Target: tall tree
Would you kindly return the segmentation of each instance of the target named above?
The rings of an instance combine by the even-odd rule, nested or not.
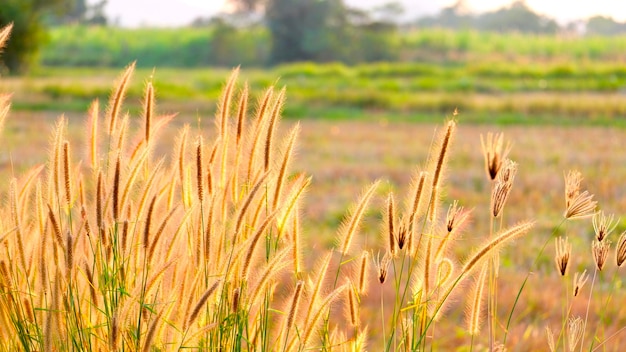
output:
[[[62,9],[73,5],[74,0],[2,0],[0,7],[0,28],[10,23],[14,24],[11,41],[0,58],[0,66],[4,66],[13,72],[17,72],[25,70],[35,61],[38,50],[41,44],[45,41],[46,35],[44,22],[46,14],[60,11]]]
[[[517,32],[538,33],[555,34],[558,30],[558,25],[555,21],[551,19],[536,13],[528,6],[525,0],[516,0],[510,6],[491,12],[484,14],[477,19],[477,24],[479,28],[486,30],[506,32]]]
[[[626,33],[626,23],[619,22],[615,20],[611,17],[599,16],[595,16],[588,19],[586,25],[586,33],[589,35],[617,35],[621,34]]]
[[[107,4],[107,0],[100,0],[96,2],[92,1],[89,5],[87,0],[66,0],[67,10],[56,19],[57,22],[66,24],[69,23],[106,25],[108,21],[104,13],[104,9]]]
[[[309,60],[322,61],[341,60],[345,50],[345,45],[340,44],[346,42],[348,34],[347,10],[342,0],[229,0],[238,10],[249,11],[259,11],[263,13],[272,37],[272,63],[288,62]]]

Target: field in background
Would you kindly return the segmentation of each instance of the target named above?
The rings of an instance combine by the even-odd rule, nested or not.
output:
[[[42,62],[44,66],[72,67],[77,66],[97,66],[122,67],[132,60],[138,60],[138,67],[200,67],[210,65],[230,66],[240,64],[244,66],[262,66],[269,63],[271,40],[266,28],[260,27],[245,28],[236,30],[218,27],[159,29],[142,28],[136,29],[67,26],[53,28],[49,43],[42,51]],[[626,54],[626,38],[622,36],[609,37],[566,35],[558,36],[508,33],[504,34],[463,30],[429,29],[413,30],[404,29],[386,39],[383,46],[394,51],[385,54],[389,59],[399,62],[428,62],[440,64],[446,63],[475,62],[485,63],[496,60],[511,63],[530,61],[536,63],[548,61],[577,62],[591,61],[618,62],[624,59]],[[354,62],[361,62],[367,58],[363,57]],[[384,50],[374,47],[369,50]]]
[[[531,62],[509,65],[503,62],[495,63],[469,62],[462,64],[446,66],[424,63],[397,64],[387,63],[357,65],[351,67],[340,64],[315,64],[309,63],[281,66],[269,70],[243,69],[242,76],[256,93],[269,85],[286,86],[289,93],[284,117],[292,118],[359,119],[368,117],[433,122],[457,108],[463,113],[463,120],[469,122],[544,124],[562,125],[569,124],[623,125],[626,112],[626,67],[616,63],[577,62],[540,64]],[[0,90],[14,92],[13,102],[15,110],[66,111],[85,112],[92,98],[107,101],[111,84],[119,69],[76,69],[43,67],[26,77],[4,77],[0,84]],[[158,68],[138,70],[129,92],[129,107],[133,112],[139,110],[144,82],[153,77],[161,112],[212,114],[218,96],[229,69],[172,69]]]

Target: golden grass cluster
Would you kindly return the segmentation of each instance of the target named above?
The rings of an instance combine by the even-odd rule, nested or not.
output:
[[[502,215],[518,166],[506,158],[510,148],[501,135],[488,135],[484,144],[487,178],[492,181],[491,233],[464,261],[454,256],[453,245],[463,231],[472,213],[453,201],[445,217],[440,217],[446,170],[457,127],[455,119],[448,120],[436,139],[425,167],[414,175],[410,190],[401,204],[388,193],[379,248],[364,247],[358,239],[361,223],[379,187],[378,181],[367,187],[338,230],[335,247],[322,254],[311,269],[312,259],[302,258],[299,210],[311,178],[290,170],[299,131],[297,124],[281,141],[279,127],[286,89],[267,88],[251,112],[248,85],[239,86],[237,68],[224,86],[216,115],[214,133],[187,126],[181,129],[173,150],[167,155],[156,155],[159,136],[174,116],[158,116],[153,82],[147,82],[140,128],[123,108],[123,100],[135,67],[131,64],[119,78],[103,116],[97,100],[91,106],[87,123],[87,145],[75,146],[66,136],[67,120],[61,117],[53,130],[49,161],[10,181],[7,203],[0,208],[0,243],[3,249],[0,264],[0,350],[55,351],[247,350],[252,351],[365,350],[369,341],[381,343],[370,350],[424,351],[435,338],[434,323],[443,317],[452,296],[468,300],[468,331],[472,338],[479,334],[485,308],[490,312],[490,347],[497,350],[496,333],[508,331],[496,328],[492,305],[500,248],[532,230],[532,220],[506,226]],[[568,182],[566,219],[588,216],[596,207],[587,192],[579,193],[581,176],[575,173]],[[380,316],[366,321],[360,314],[364,297],[380,288]],[[572,247],[559,239],[556,263],[564,276]],[[575,346],[574,335],[585,333],[578,320],[569,324],[569,343]],[[607,235],[612,230],[611,219],[599,218],[593,223]],[[616,259],[619,266],[625,261],[625,235],[619,241]],[[385,285],[394,286],[393,305],[385,307]],[[9,111],[8,97],[0,99],[0,122]],[[380,323],[381,336],[368,337],[369,325]],[[466,297],[460,288],[473,277],[474,287]],[[576,296],[587,277],[575,275]],[[597,260],[607,261],[605,251],[594,245]],[[0,49],[8,37],[10,27],[0,31]],[[341,305],[346,317],[336,312]]]

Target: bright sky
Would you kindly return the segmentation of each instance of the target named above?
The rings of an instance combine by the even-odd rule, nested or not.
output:
[[[121,25],[134,27],[139,26],[182,26],[188,24],[195,18],[199,16],[205,17],[218,13],[223,7],[225,0],[108,0],[106,11],[110,18],[120,20]],[[626,21],[626,5],[623,0],[527,0],[528,5],[538,12],[557,19],[561,22],[577,19],[581,19],[596,15],[610,16],[621,21]],[[419,15],[436,13],[440,8],[452,4],[456,0],[399,0],[412,18]],[[510,4],[513,0],[468,0],[467,2],[470,8],[476,11],[492,10]],[[350,6],[369,8],[388,2],[388,0],[345,0]]]

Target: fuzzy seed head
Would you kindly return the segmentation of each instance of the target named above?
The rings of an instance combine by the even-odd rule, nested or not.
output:
[[[486,278],[487,268],[486,263],[481,270],[480,274],[476,278],[474,286],[472,290],[470,306],[468,312],[469,313],[468,320],[468,331],[470,335],[477,335],[480,331],[484,297],[484,291]]]
[[[368,272],[367,268],[368,266],[369,254],[367,251],[363,251],[361,258],[361,262],[359,270],[359,282],[358,291],[359,295],[364,295],[367,291],[368,277],[367,272]]]
[[[151,134],[152,117],[154,113],[154,88],[152,82],[148,81],[146,85],[145,98],[144,104],[145,134],[145,141],[149,142]]]
[[[13,27],[13,23],[11,23],[1,28],[0,29],[0,50],[4,48],[6,42],[9,38],[11,31]]]
[[[135,67],[135,62],[128,66],[124,73],[119,77],[118,83],[113,93],[111,94],[109,104],[108,110],[109,120],[109,126],[108,131],[109,135],[113,135],[113,133],[116,129],[116,125],[118,117],[126,92],[131,77],[134,71]]]
[[[597,204],[597,201],[593,201],[593,196],[587,191],[581,192],[580,185],[583,178],[580,172],[571,170],[565,176],[565,201],[566,209],[564,215],[565,219],[577,219],[589,217],[594,215]]]
[[[578,296],[578,295],[588,279],[587,271],[585,269],[579,276],[579,273],[575,273],[574,277],[573,286],[574,288],[573,293],[574,297]]]
[[[445,132],[441,138],[441,142],[433,178],[432,188],[435,189],[439,186],[441,178],[443,172],[443,168],[448,155],[449,149],[451,142],[456,130],[456,122],[453,120],[449,120],[447,124]]]
[[[64,177],[65,189],[66,201],[68,209],[71,205],[71,198],[72,194],[71,187],[70,166],[70,145],[68,141],[64,141],[63,146],[63,167]]]
[[[458,200],[454,200],[454,201],[449,207],[446,218],[446,224],[448,232],[452,232],[455,230],[467,220],[470,211],[465,211],[465,209],[458,205]]]
[[[619,219],[615,222],[613,213],[607,216],[602,210],[593,216],[592,221],[595,234],[597,241],[601,242],[614,230],[618,223]]]
[[[495,180],[502,166],[503,160],[505,160],[511,148],[510,141],[505,145],[503,141],[503,133],[495,133],[488,132],[485,139],[481,134],[481,145],[484,157],[487,175],[490,180]]]
[[[568,322],[567,331],[567,339],[569,351],[575,351],[576,347],[581,339],[584,331],[584,322],[582,318],[578,317],[574,318],[570,318]]]
[[[294,295],[291,304],[288,316],[286,323],[286,329],[287,333],[290,331],[294,324],[298,309],[300,299],[302,295],[303,286],[305,281],[299,280],[296,284]]]
[[[626,260],[626,231],[624,231],[620,236],[617,243],[616,250],[616,263],[618,267],[621,267],[622,265]]]
[[[581,183],[583,179],[582,175],[579,171],[575,170],[570,170],[565,176],[565,198],[566,208],[570,207],[573,201],[580,193],[580,189]]]
[[[572,246],[569,242],[567,236],[564,240],[561,236],[555,240],[556,255],[555,256],[555,263],[558,270],[562,276],[566,275],[568,264],[570,258]]]
[[[348,302],[348,311],[349,319],[351,326],[358,326],[359,324],[358,313],[358,300],[352,287],[352,286],[347,290]]]
[[[607,240],[602,242],[598,241],[592,242],[592,253],[597,267],[599,271],[602,271],[607,259],[611,242]]]
[[[232,306],[232,310],[235,314],[238,311],[240,302],[240,294],[241,290],[240,288],[236,288],[233,292]]]
[[[203,185],[203,140],[200,135],[196,144],[196,165],[197,191],[198,199],[202,204],[204,196]]]
[[[389,193],[387,201],[387,221],[388,227],[389,251],[393,257],[396,253],[396,241],[394,231],[394,202],[393,193]]]
[[[493,217],[499,217],[508,198],[513,185],[513,181],[517,171],[517,163],[516,163],[508,159],[505,162],[496,179],[491,198],[491,211]]]
[[[210,296],[216,291],[221,281],[222,280],[217,280],[214,284],[207,289],[198,301],[194,307],[189,317],[187,326],[191,325],[196,319],[198,316],[202,308],[207,301]]]
[[[484,245],[468,259],[466,263],[461,270],[461,275],[465,275],[471,272],[478,264],[491,255],[508,242],[525,234],[534,226],[534,222],[522,222],[498,233],[494,238]]]
[[[546,335],[550,351],[551,352],[556,352],[556,348],[555,344],[554,335],[552,329],[548,326],[546,326]]]
[[[386,252],[384,256],[380,260],[380,253],[379,255],[374,262],[378,275],[378,279],[381,284],[383,284],[386,280],[388,273],[388,269],[390,264],[392,260],[392,255],[388,252]]]
[[[408,243],[410,234],[409,229],[409,225],[408,225],[403,221],[401,221],[397,231],[397,243],[398,247],[400,250],[404,249],[405,245]]]

